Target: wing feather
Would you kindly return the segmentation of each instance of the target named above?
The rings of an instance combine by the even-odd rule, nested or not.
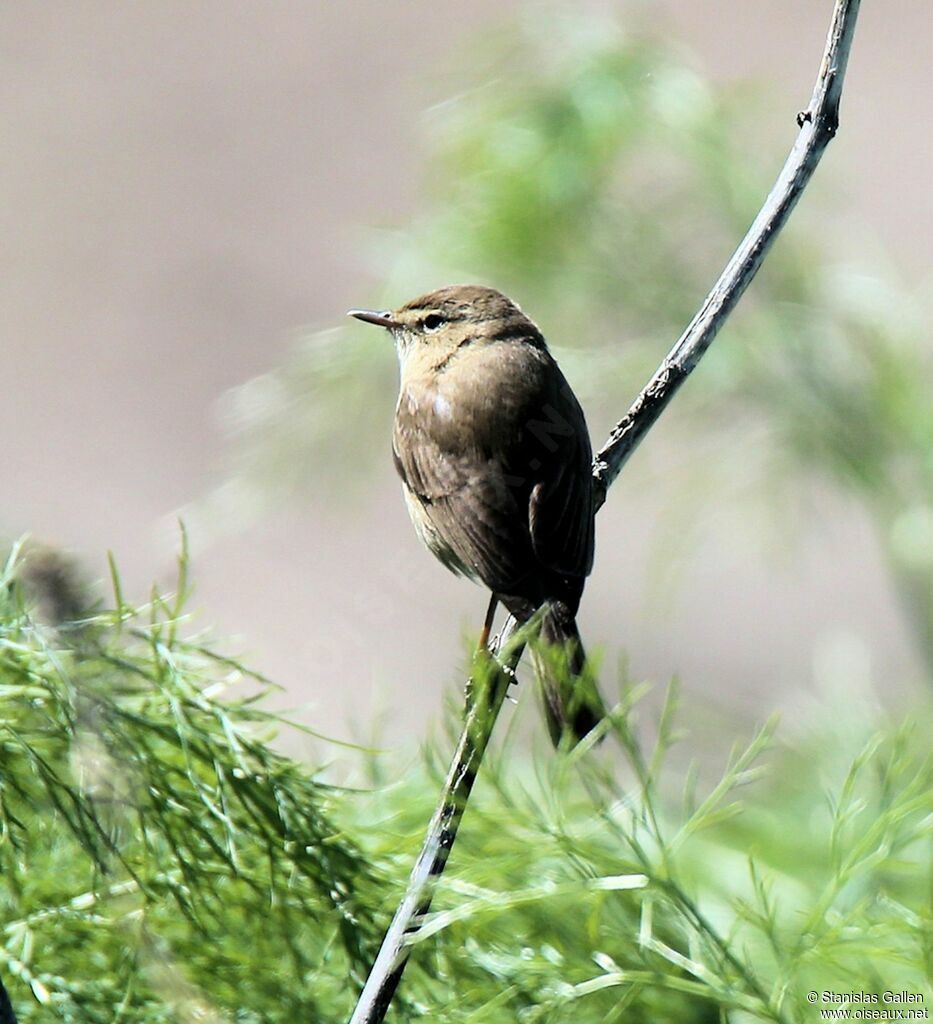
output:
[[[567,383],[546,350],[512,344],[505,360],[478,362],[465,388],[441,377],[420,389],[410,383],[400,396],[393,439],[394,460],[407,492],[413,520],[428,546],[449,568],[477,577],[496,593],[515,594],[537,602],[547,596],[550,575],[584,578],[591,570],[594,544],[590,445],[583,414]],[[445,388],[440,405],[448,415],[436,416],[438,388]]]

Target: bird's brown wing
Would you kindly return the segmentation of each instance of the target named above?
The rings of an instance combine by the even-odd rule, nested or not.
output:
[[[529,496],[528,520],[534,551],[541,564],[560,574],[584,577],[591,571],[594,557],[594,521],[591,448],[583,412],[561,374],[549,407],[558,430],[552,431],[548,454],[531,455],[531,464],[540,459],[542,464],[538,479]]]
[[[492,591],[506,591],[531,571],[536,561],[523,510],[527,505],[527,485],[521,481],[511,481],[499,459],[486,457],[473,446],[461,451],[445,443],[450,437],[432,435],[429,422],[401,413],[397,418],[393,442],[394,462],[408,493],[413,518],[425,542],[446,566],[481,579]],[[417,523],[419,513],[426,522]]]
[[[433,414],[433,395],[406,389],[397,409],[393,446],[396,466],[412,498],[446,551],[426,539],[440,559],[455,570],[457,561],[494,591],[539,600],[551,595],[543,591],[549,573],[584,578],[591,570],[593,555],[593,524],[590,444],[582,411],[556,364],[545,351],[522,347],[507,368],[521,378],[522,387],[511,386],[500,364],[493,379],[482,381],[484,366],[478,365],[469,397],[447,395],[454,406],[446,418]]]

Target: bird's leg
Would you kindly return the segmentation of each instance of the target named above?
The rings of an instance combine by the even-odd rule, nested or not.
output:
[[[491,630],[498,604],[498,598],[496,594],[492,592],[483,626],[480,635],[478,650],[481,652],[488,648],[489,641]]]
[[[498,596],[492,592],[474,658],[474,673],[467,682],[465,694],[465,704],[467,713],[474,702],[476,678],[484,679],[488,667],[484,661],[490,657],[489,643],[492,626],[498,604]]]

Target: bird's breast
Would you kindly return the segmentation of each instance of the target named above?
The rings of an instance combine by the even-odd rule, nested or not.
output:
[[[546,357],[529,346],[499,344],[465,348],[439,365],[413,358],[406,364],[401,383],[396,418],[412,424],[435,440],[443,450],[455,452],[471,449],[488,450],[510,445],[524,430],[545,399],[548,388]]]

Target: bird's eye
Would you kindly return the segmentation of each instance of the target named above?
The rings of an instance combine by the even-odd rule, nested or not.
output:
[[[435,331],[442,325],[444,321],[442,316],[433,313],[426,316],[423,322],[423,326],[426,331]]]

